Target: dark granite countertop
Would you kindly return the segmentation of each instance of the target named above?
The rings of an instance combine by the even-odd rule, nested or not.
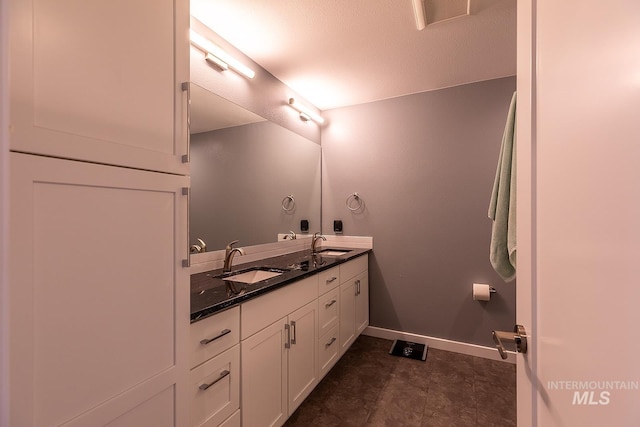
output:
[[[372,249],[364,249],[342,248],[348,253],[338,256],[328,256],[320,254],[313,256],[310,250],[301,251],[235,266],[230,274],[237,274],[255,267],[284,271],[283,273],[275,277],[251,284],[224,280],[222,269],[215,270],[191,275],[191,312],[190,319],[192,323],[210,316],[221,310],[237,305],[250,299],[261,295],[322,271],[369,253]],[[331,249],[342,249],[333,245]]]

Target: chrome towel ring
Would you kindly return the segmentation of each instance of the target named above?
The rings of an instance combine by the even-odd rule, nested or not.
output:
[[[295,200],[293,196],[294,195],[288,195],[282,199],[282,207],[283,211],[288,212],[292,212],[295,208]]]
[[[364,205],[364,201],[359,195],[357,192],[353,193],[347,197],[346,202],[345,201],[346,206],[350,211],[355,212],[362,210],[362,209]]]

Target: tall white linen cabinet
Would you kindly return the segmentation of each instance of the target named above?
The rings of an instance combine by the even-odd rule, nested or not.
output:
[[[107,1],[65,0],[10,0],[10,188],[9,389],[11,426],[186,426],[189,420],[188,383],[189,273],[182,261],[188,259],[188,161],[187,95],[181,84],[189,80],[188,47],[189,5],[187,0],[115,0]]]

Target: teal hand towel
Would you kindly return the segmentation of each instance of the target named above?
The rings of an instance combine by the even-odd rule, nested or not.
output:
[[[490,247],[490,262],[497,273],[507,282],[512,281],[516,274],[516,135],[516,93],[514,93],[511,102],[503,135],[502,142],[488,214],[489,218],[493,220]]]

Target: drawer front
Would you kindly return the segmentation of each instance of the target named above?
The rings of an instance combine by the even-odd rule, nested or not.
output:
[[[237,345],[190,371],[191,402],[190,425],[194,427],[210,427],[217,426],[239,409],[240,397],[240,377],[240,346]]]
[[[326,374],[335,364],[339,358],[339,350],[340,346],[338,334],[338,325],[336,325],[325,334],[321,336],[318,342],[319,379],[322,379]]]
[[[190,325],[190,367],[193,368],[226,350],[239,342],[240,332],[240,307],[235,307],[230,309],[216,314],[212,316],[196,322]]]
[[[241,340],[245,339],[310,302],[318,298],[318,293],[317,274],[290,284],[261,296],[253,299],[241,305]]]
[[[358,274],[368,269],[368,257],[366,254],[355,259],[340,265],[340,283],[343,283],[352,278]]]
[[[341,283],[340,278],[340,270],[339,266],[318,273],[319,287],[319,296],[335,288]]]
[[[318,307],[319,316],[318,327],[318,336],[322,336],[324,334],[330,329],[338,324],[339,314],[339,297],[340,293],[339,288],[336,288],[331,291],[321,296],[318,301],[319,302]]]
[[[241,427],[241,414],[240,410],[237,410],[234,414],[221,424],[220,425],[219,427]]]

